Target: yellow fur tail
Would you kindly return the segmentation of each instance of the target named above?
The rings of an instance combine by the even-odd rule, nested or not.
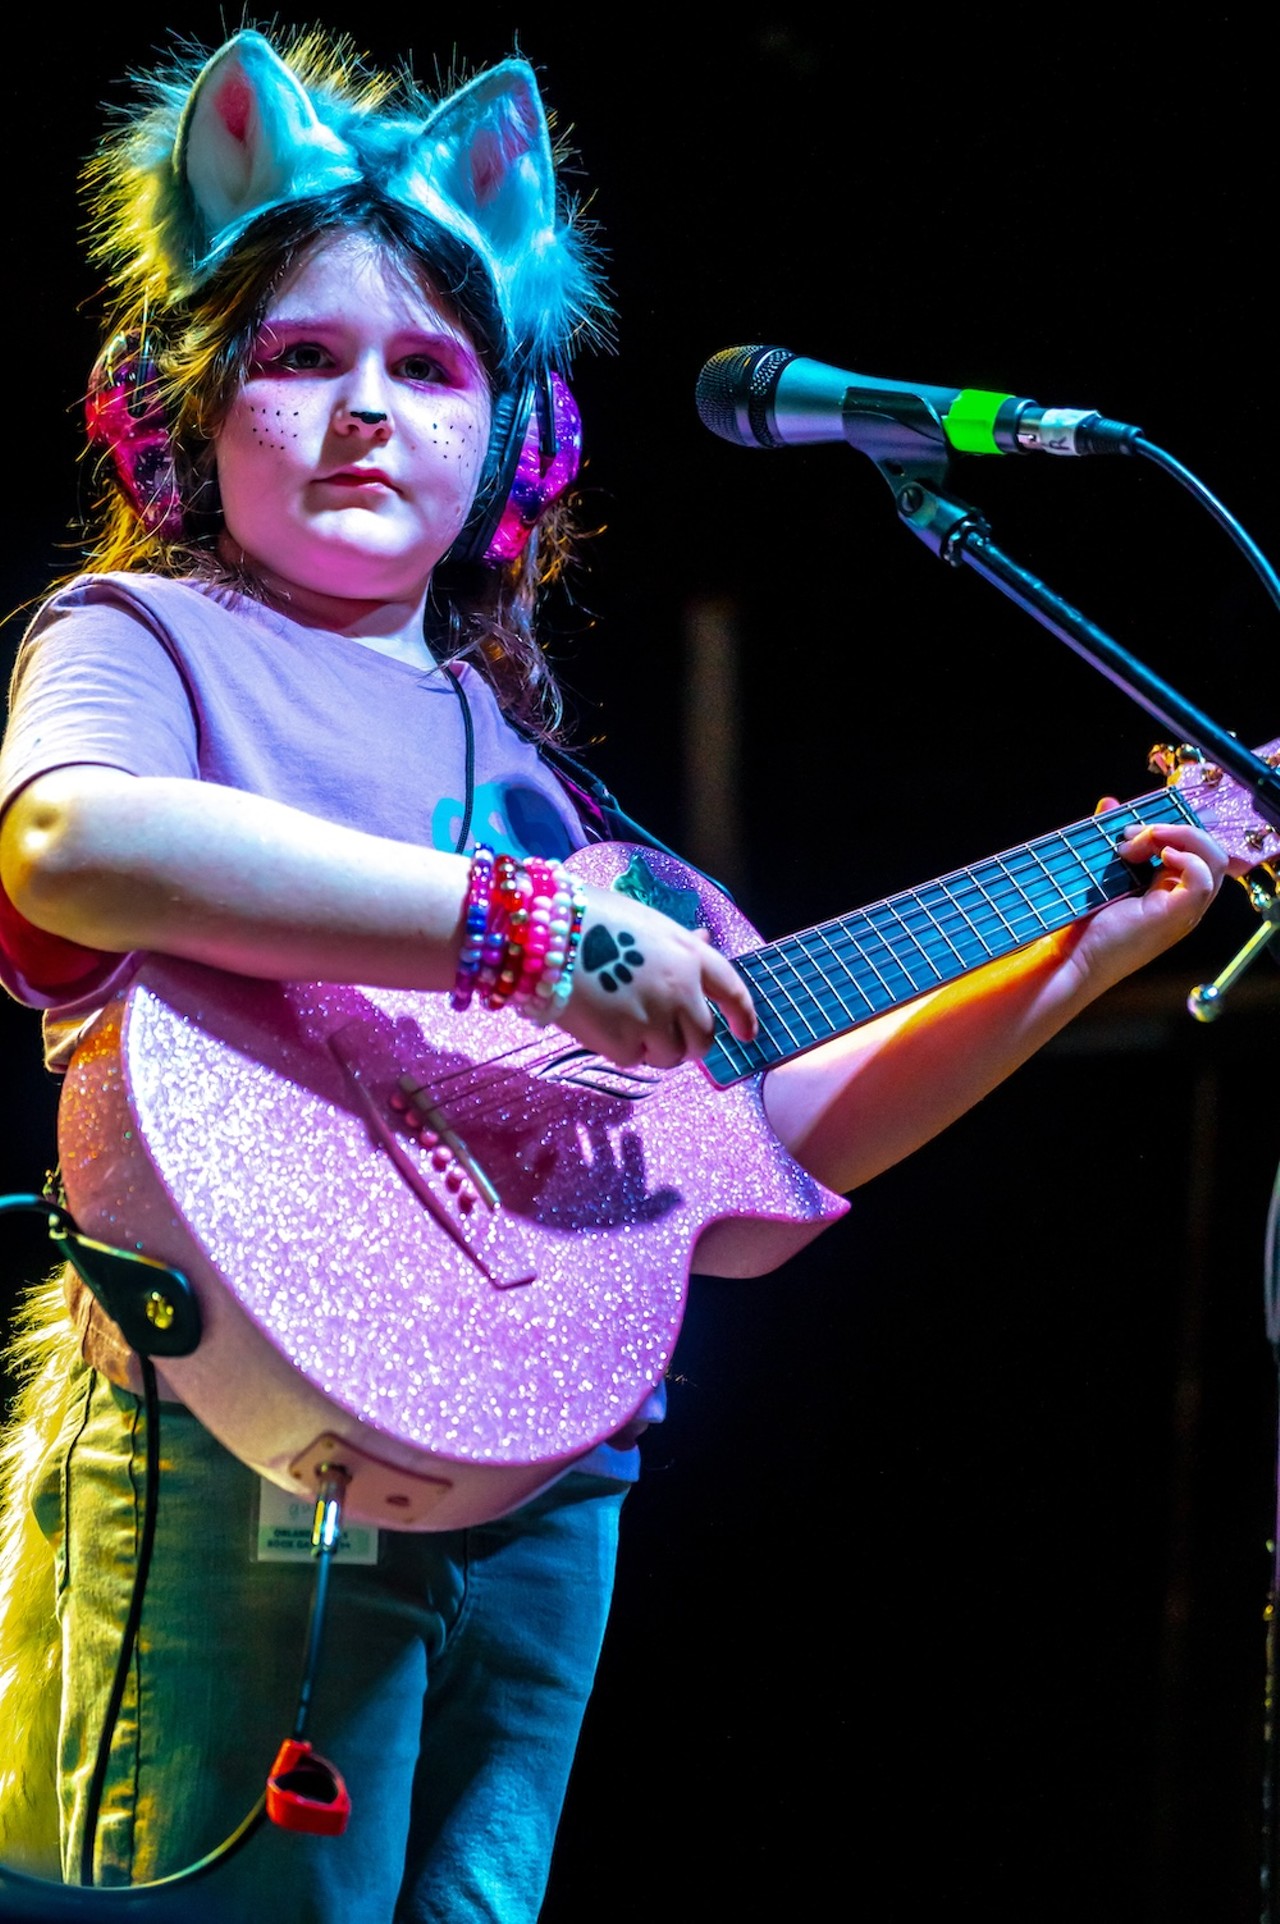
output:
[[[21,1385],[0,1446],[0,1861],[42,1877],[59,1878],[57,1764],[61,1655],[55,1608],[55,1571],[52,1548],[35,1523],[29,1499],[34,1478],[63,1426],[79,1342],[67,1311],[61,1274],[28,1291],[9,1356]]]

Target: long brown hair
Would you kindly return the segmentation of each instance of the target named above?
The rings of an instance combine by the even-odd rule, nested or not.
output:
[[[366,232],[451,309],[474,343],[495,397],[519,381],[522,371],[506,339],[489,276],[469,248],[412,208],[385,198],[365,183],[355,183],[327,195],[278,207],[258,218],[201,287],[157,316],[123,305],[108,317],[108,337],[123,333],[143,337],[159,372],[184,516],[176,539],[148,530],[116,484],[109,459],[100,463],[104,484],[92,510],[87,570],[196,575],[255,593],[255,582],[231,573],[217,552],[223,521],[216,482],[215,441],[246,373],[253,347],[273,295],[310,249],[330,234],[357,229]],[[488,678],[507,714],[543,738],[554,738],[562,721],[563,699],[534,627],[541,592],[562,574],[572,555],[573,505],[562,500],[541,517],[521,558],[500,567],[444,560],[433,572],[425,638],[438,658],[467,657]]]

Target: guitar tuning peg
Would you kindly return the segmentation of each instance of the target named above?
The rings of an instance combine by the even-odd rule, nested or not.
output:
[[[1236,879],[1245,890],[1255,911],[1264,917],[1268,916],[1275,906],[1280,895],[1280,889],[1275,868],[1270,862],[1262,862]]]
[[[1164,778],[1167,782],[1173,780],[1179,771],[1190,763],[1202,762],[1205,758],[1202,752],[1193,745],[1185,742],[1180,744],[1156,744],[1149,752],[1147,759],[1148,769]]]
[[[1221,1011],[1221,1002],[1227,991],[1280,932],[1280,893],[1275,872],[1269,864],[1263,864],[1239,879],[1262,922],[1213,982],[1196,986],[1188,997],[1188,1010],[1194,1018],[1202,1022],[1213,1021]]]

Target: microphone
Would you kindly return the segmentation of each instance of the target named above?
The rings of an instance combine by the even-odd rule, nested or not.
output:
[[[909,433],[961,454],[995,454],[1037,451],[1061,455],[1132,453],[1141,428],[1105,418],[1096,410],[1046,408],[1028,399],[974,389],[955,389],[868,377],[798,356],[784,348],[758,345],[727,348],[710,357],[697,380],[696,403],[703,424],[719,437],[746,447],[773,448],[843,440],[879,459],[887,449],[883,423],[893,422]]]

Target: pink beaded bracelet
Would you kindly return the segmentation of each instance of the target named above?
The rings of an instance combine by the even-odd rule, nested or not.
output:
[[[557,888],[563,872],[558,865],[536,858],[528,858],[525,865],[530,887],[527,903],[527,918],[523,933],[520,978],[513,991],[513,1003],[523,1014],[547,967],[551,919]]]
[[[483,951],[484,938],[489,924],[494,862],[493,849],[481,844],[474,851],[471,862],[465,906],[464,930],[451,1001],[453,1010],[464,1011],[471,1005]]]
[[[562,871],[563,889],[557,891],[550,928],[551,945],[548,950],[544,971],[524,1012],[535,1025],[544,1026],[558,1018],[566,1007],[573,984],[573,974],[581,939],[586,900],[580,888],[566,872]]]
[[[564,865],[535,856],[519,860],[481,845],[473,854],[464,911],[464,930],[451,1001],[453,1009],[465,1012],[477,995],[491,1011],[510,1006],[541,1027],[562,1011],[569,998],[586,900]]]

